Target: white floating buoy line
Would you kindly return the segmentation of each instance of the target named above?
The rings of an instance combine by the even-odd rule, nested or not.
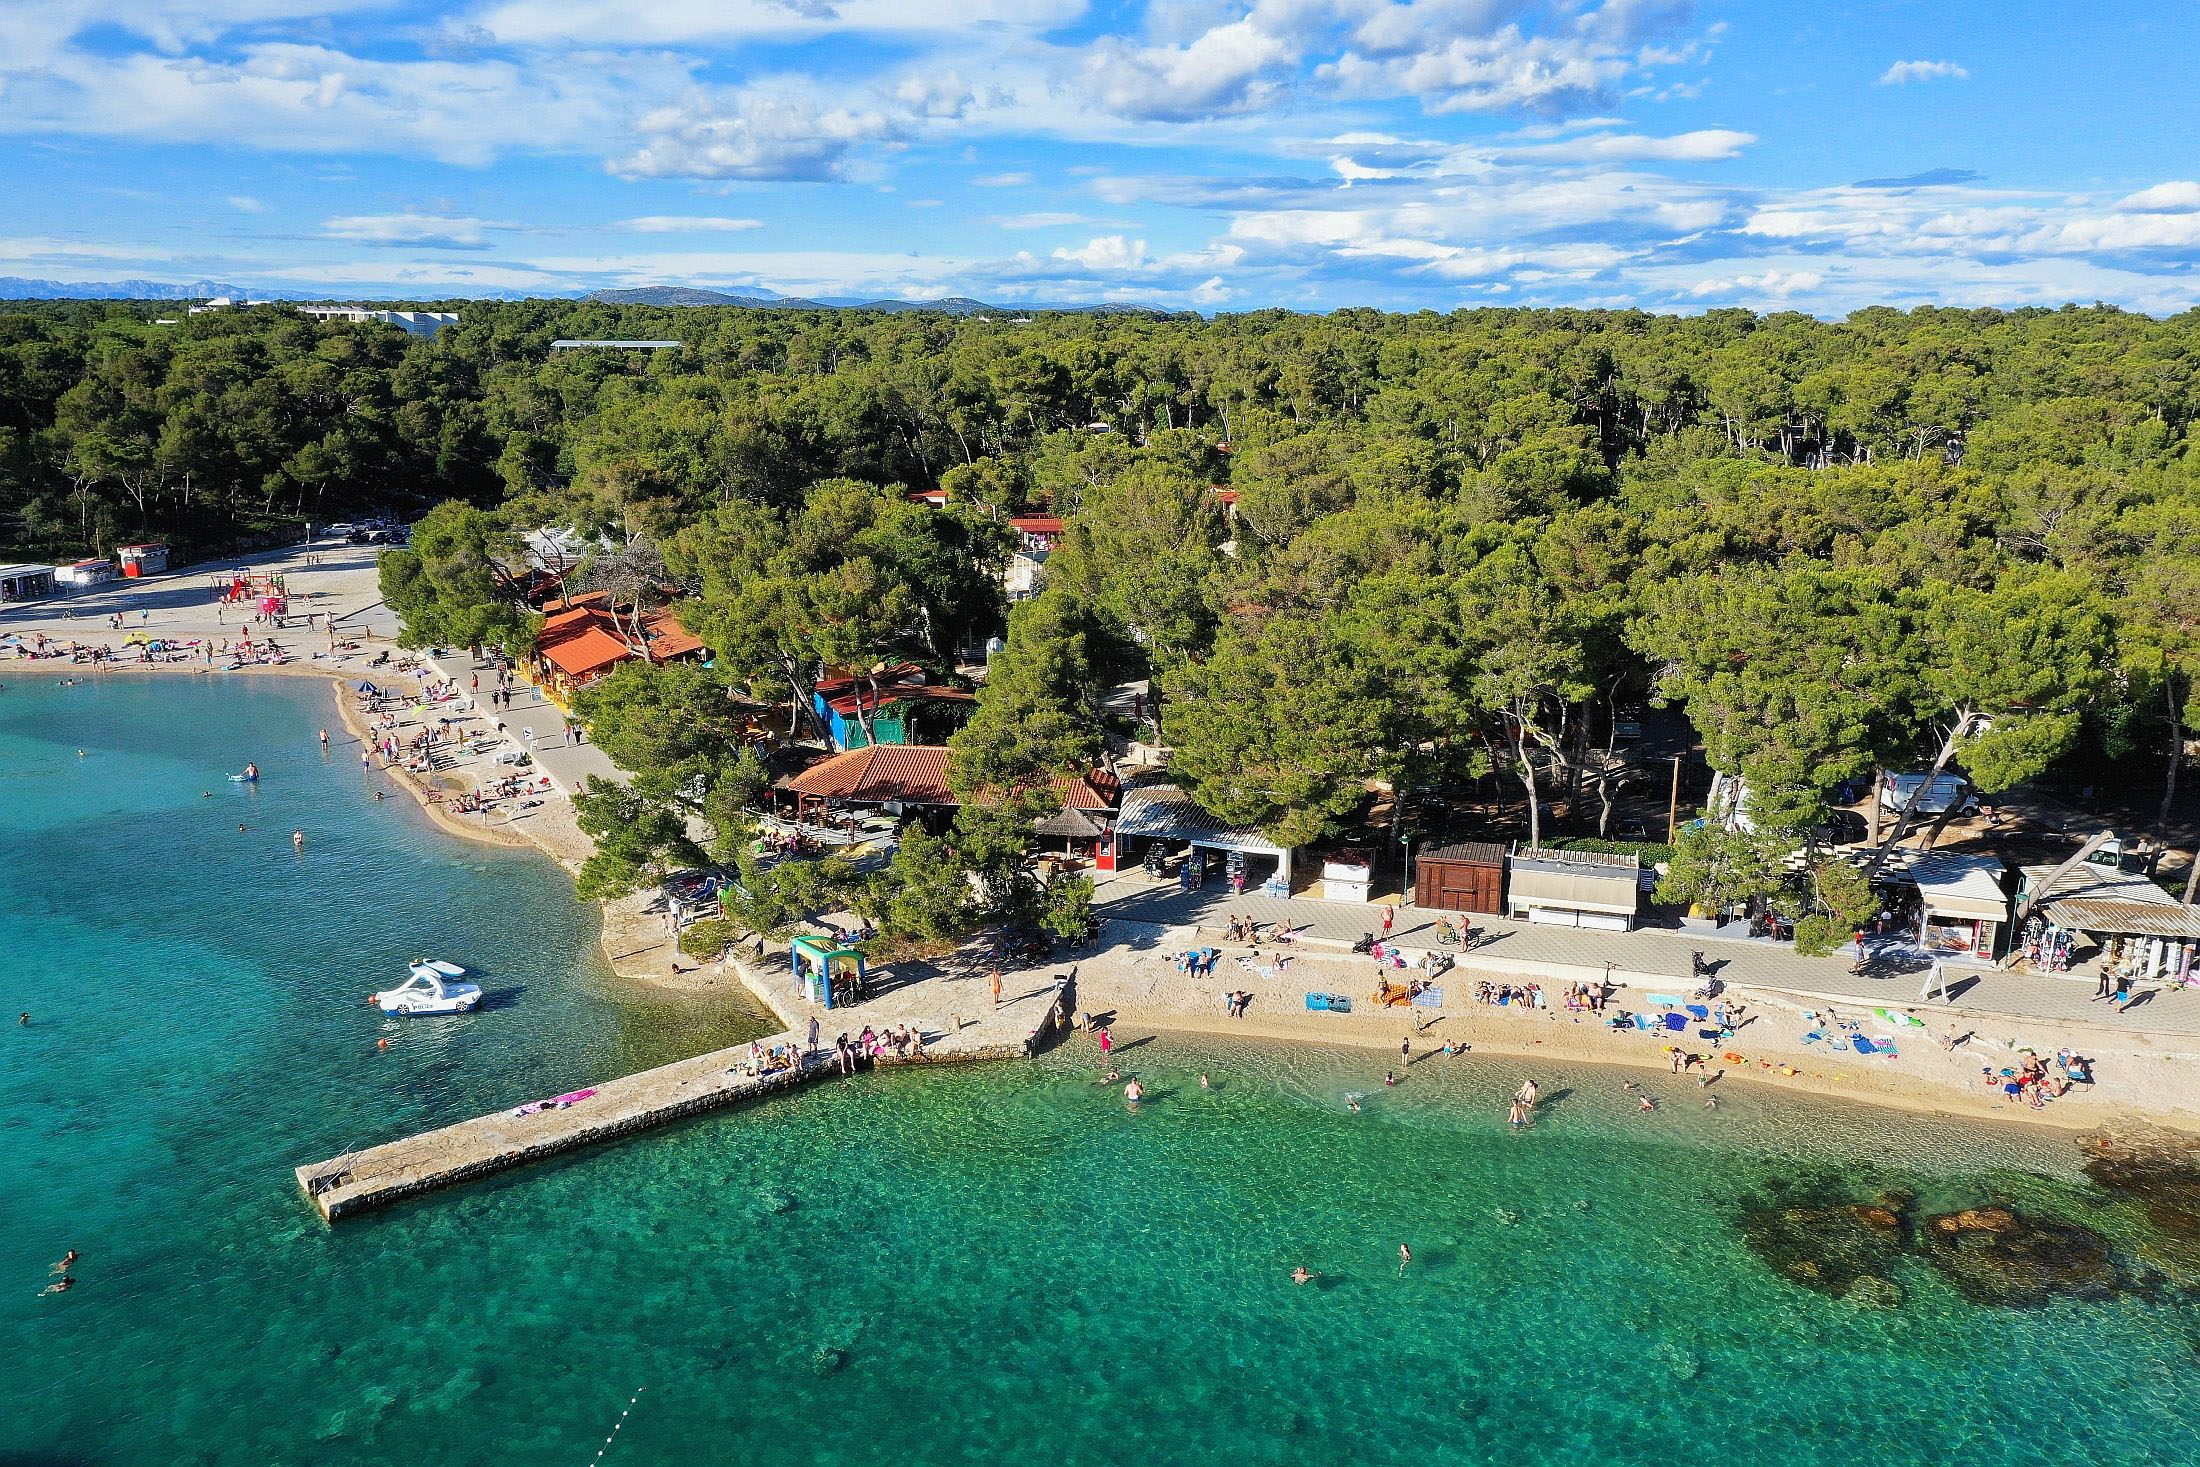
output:
[[[637,1403],[642,1389],[647,1387],[638,1387],[617,1421],[599,1449],[592,1461],[600,1463],[611,1447],[616,1437]]]

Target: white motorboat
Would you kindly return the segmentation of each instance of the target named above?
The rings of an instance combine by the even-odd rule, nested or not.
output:
[[[481,1003],[482,991],[478,984],[462,981],[465,970],[459,965],[439,960],[426,960],[411,964],[408,980],[396,987],[372,995],[371,1001],[385,1013],[403,1016],[441,1015],[471,1012]]]

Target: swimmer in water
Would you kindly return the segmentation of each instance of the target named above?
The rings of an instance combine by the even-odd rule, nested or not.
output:
[[[294,830],[292,838],[295,849],[301,852],[305,843],[305,839],[302,830]]]
[[[40,1295],[50,1295],[65,1292],[73,1288],[77,1282],[73,1276],[66,1274],[40,1291]]]
[[[1384,1083],[1386,1087],[1394,1087],[1398,1082],[1394,1072],[1392,1071],[1386,1071]]]
[[[1508,1114],[1508,1124],[1516,1128],[1524,1126],[1527,1121],[1527,1111],[1520,1100],[1516,1099],[1511,1102]]]
[[[319,732],[319,741],[325,748],[330,742],[330,736],[328,730],[324,727]]]
[[[1211,1084],[1208,1075],[1203,1072],[1200,1077],[1200,1084],[1202,1089],[1207,1090],[1211,1089]]]
[[[1292,1282],[1297,1285],[1303,1285],[1318,1277],[1318,1273],[1312,1272],[1301,1266],[1293,1268],[1290,1277]]]
[[[1349,1111],[1354,1114],[1358,1114],[1362,1112],[1357,1096],[1348,1096],[1346,1101]]]
[[[1127,1102],[1134,1105],[1140,1102],[1144,1097],[1144,1091],[1140,1082],[1134,1078],[1125,1087],[1125,1098]]]
[[[1638,1112],[1643,1113],[1653,1112],[1655,1108],[1655,1103],[1648,1095],[1644,1095],[1639,1098]]]
[[[1714,1110],[1719,1107],[1720,1101],[1718,1095],[1710,1095],[1705,1098],[1704,1104],[1704,1108],[1708,1110]]]
[[[63,1258],[51,1266],[49,1272],[57,1274],[66,1274],[67,1270],[79,1257],[78,1251],[72,1248],[67,1250]]]
[[[377,801],[381,801],[386,798],[385,793],[380,790],[376,790],[373,797]]]
[[[86,757],[86,751],[80,747],[76,752],[78,757],[81,759]]]
[[[237,830],[241,833],[244,833],[247,829],[246,824],[240,823]]]
[[[1403,1275],[1412,1260],[1410,1248],[1406,1243],[1400,1243],[1398,1250],[1400,1259],[1399,1276]]]
[[[1516,1100],[1527,1107],[1532,1108],[1536,1105],[1539,1092],[1537,1082],[1531,1078],[1524,1082],[1516,1094]]]

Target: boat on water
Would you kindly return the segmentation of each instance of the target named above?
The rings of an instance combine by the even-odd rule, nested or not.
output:
[[[411,964],[408,980],[396,987],[371,995],[371,1001],[385,1013],[402,1016],[421,1016],[466,1013],[477,1009],[483,996],[479,984],[462,981],[466,969],[458,965],[440,960],[425,960]]]

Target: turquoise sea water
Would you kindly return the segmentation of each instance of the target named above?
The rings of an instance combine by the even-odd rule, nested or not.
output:
[[[606,1463],[1665,1463],[1707,1455],[1738,1462],[2192,1462],[2200,1453],[2195,1310],[2173,1291],[2015,1312],[1975,1306],[1913,1262],[1903,1308],[1867,1310],[1782,1283],[1741,1242],[1738,1210],[1777,1179],[1819,1177],[1859,1194],[1901,1184],[1935,1208],[1997,1199],[2089,1223],[2138,1257],[2151,1246],[2138,1217],[2086,1188],[2066,1138],[1817,1106],[1736,1088],[1712,1114],[1689,1087],[1646,1077],[1666,1108],[1640,1117],[1613,1070],[1538,1070],[1548,1105],[1532,1130],[1509,1133],[1501,1100],[1528,1071],[1500,1059],[1424,1062],[1386,1091],[1382,1056],[1158,1040],[1120,1053],[1154,1097],[1133,1115],[1073,1047],[1027,1065],[862,1076],[327,1229],[294,1190],[294,1163],[691,1050],[743,1032],[744,1018],[627,997],[590,956],[591,922],[547,863],[455,845],[404,804],[367,799],[353,753],[314,748],[327,694],[312,683],[113,680],[69,690],[0,676],[0,938],[8,1014],[30,1007],[33,1026],[0,1028],[0,1463],[589,1463],[638,1390]],[[468,1020],[387,1028],[357,997],[430,949],[478,966],[503,1003]],[[47,1262],[79,1247],[76,1291],[40,1299]],[[250,757],[267,773],[256,793],[219,780]]]

